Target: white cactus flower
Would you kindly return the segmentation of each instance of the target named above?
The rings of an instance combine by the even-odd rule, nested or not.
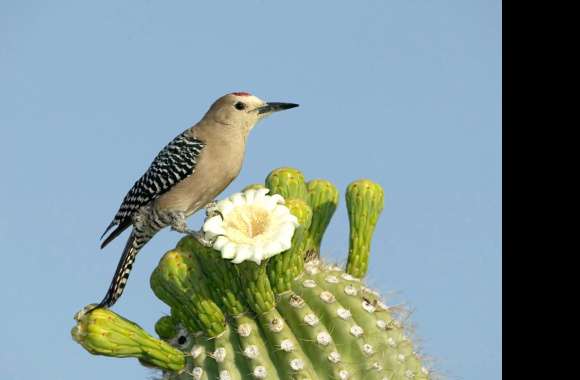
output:
[[[298,223],[297,219],[284,204],[284,198],[277,194],[271,196],[267,194],[270,189],[263,188],[259,189],[249,189],[241,193],[237,193],[217,203],[216,208],[221,214],[216,215],[206,220],[203,227],[206,240],[216,239],[213,244],[214,249],[221,251],[222,258],[229,259],[236,264],[249,260],[259,264],[263,260],[288,250],[291,246],[291,240]]]

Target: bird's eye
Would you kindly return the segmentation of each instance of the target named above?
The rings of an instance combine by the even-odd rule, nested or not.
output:
[[[244,110],[246,108],[246,104],[242,102],[236,102],[234,105],[234,107],[238,110]]]

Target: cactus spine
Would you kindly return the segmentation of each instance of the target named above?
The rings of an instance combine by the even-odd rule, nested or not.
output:
[[[96,309],[86,314],[80,313],[72,333],[74,339],[91,353],[116,357],[135,356],[145,365],[160,368],[166,380],[205,379],[338,379],[370,379],[385,380],[430,379],[431,375],[423,366],[394,311],[382,303],[377,293],[365,287],[360,279],[366,274],[372,234],[383,205],[383,191],[379,185],[367,180],[353,182],[347,189],[346,196],[351,231],[347,270],[325,264],[319,258],[321,240],[338,203],[338,190],[327,180],[313,180],[306,183],[301,172],[291,168],[279,168],[270,173],[265,182],[271,193],[282,195],[289,210],[297,219],[299,224],[293,235],[291,248],[258,264],[248,261],[238,264],[222,259],[218,251],[203,246],[191,237],[182,238],[175,248],[165,254],[151,276],[151,286],[156,296],[170,307],[171,312],[157,321],[154,328],[160,339],[152,337],[138,326],[108,310]],[[247,188],[257,189],[263,185],[252,185]]]

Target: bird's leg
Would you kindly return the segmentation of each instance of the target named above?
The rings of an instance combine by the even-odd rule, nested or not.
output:
[[[182,212],[170,212],[167,216],[168,223],[171,227],[172,230],[180,233],[193,235],[196,231],[190,229],[186,222],[186,215]]]
[[[222,221],[224,220],[224,217],[217,207],[217,201],[213,200],[205,206],[205,210],[206,220],[215,216],[218,215],[221,217]],[[203,245],[207,247],[212,247],[219,236],[224,236],[222,235],[218,235],[210,239],[209,240],[205,238],[203,231],[200,230],[201,238],[198,237],[197,240]]]
[[[212,247],[214,243],[218,236],[208,240],[205,236],[203,230],[196,231],[191,229],[187,226],[185,213],[179,212],[171,212],[168,216],[170,226],[172,230],[181,233],[189,235],[196,239],[198,242],[206,247]]]
[[[224,217],[217,207],[217,201],[213,200],[205,206],[205,209],[206,219],[208,219],[217,215],[221,216],[222,222],[224,219]]]
[[[210,239],[207,239],[203,230],[198,230],[200,231],[195,231],[190,235],[192,236],[202,245],[209,248],[212,248],[214,243],[218,236],[215,237]]]

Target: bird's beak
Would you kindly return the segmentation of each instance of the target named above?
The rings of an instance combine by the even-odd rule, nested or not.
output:
[[[294,108],[300,106],[297,104],[291,103],[269,102],[264,105],[255,109],[258,113],[259,115],[271,113],[289,109]]]

